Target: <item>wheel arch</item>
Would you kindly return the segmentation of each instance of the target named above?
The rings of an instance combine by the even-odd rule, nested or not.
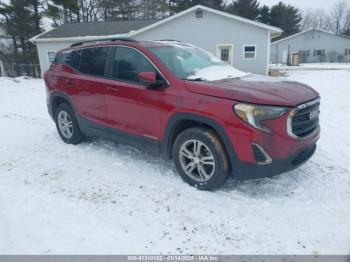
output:
[[[75,112],[72,102],[68,96],[60,92],[53,92],[50,97],[49,112],[52,117],[54,117],[55,111],[58,105],[65,102],[66,103],[72,108],[73,112]]]
[[[223,144],[228,155],[231,166],[234,166],[234,162],[237,160],[237,156],[234,150],[230,140],[226,132],[222,126],[214,120],[208,117],[194,114],[190,113],[175,113],[169,119],[166,127],[162,144],[161,149],[163,156],[168,159],[172,158],[172,150],[174,142],[178,134],[184,130],[196,126],[207,126],[212,129],[217,133]],[[183,122],[186,126],[186,122],[187,120],[188,126],[184,128],[183,127],[179,128]]]

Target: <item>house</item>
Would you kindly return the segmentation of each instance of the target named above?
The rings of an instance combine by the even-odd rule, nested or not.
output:
[[[271,62],[274,63],[286,64],[288,57],[292,57],[287,54],[298,53],[300,54],[300,63],[334,62],[350,62],[350,37],[348,36],[341,35],[319,29],[310,29],[281,39],[272,43],[271,48]]]
[[[144,20],[126,21],[83,23],[64,24],[52,30],[36,36],[31,39],[37,46],[42,72],[46,71],[53,60],[56,52],[76,42],[91,40],[96,40],[108,37],[129,37],[139,40],[151,40],[174,39],[196,45],[216,55],[225,62],[232,65],[241,70],[259,74],[266,75],[268,71],[269,56],[271,39],[278,36],[282,33],[281,29],[203,6],[197,5],[182,12],[161,20]]]

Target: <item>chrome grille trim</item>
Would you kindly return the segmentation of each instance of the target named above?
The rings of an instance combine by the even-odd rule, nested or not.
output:
[[[297,113],[298,111],[306,108],[315,104],[320,103],[321,99],[320,97],[306,103],[300,105],[295,108],[291,111],[290,112],[287,119],[287,132],[290,137],[301,140],[306,139],[310,137],[316,133],[320,131],[319,125],[316,127],[314,131],[307,135],[303,137],[301,137],[293,133],[292,123],[293,119],[293,118]]]

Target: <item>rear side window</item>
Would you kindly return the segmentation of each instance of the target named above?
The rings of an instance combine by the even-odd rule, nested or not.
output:
[[[116,51],[115,56],[113,62],[113,78],[131,82],[140,83],[144,83],[139,79],[138,74],[141,72],[157,72],[153,65],[141,53],[133,49],[125,47],[118,47]]]
[[[57,52],[55,52],[49,51],[51,52],[47,52],[48,62],[51,63],[55,61],[56,53]]]
[[[54,60],[54,63],[58,63],[60,64],[65,63],[67,57],[67,53],[58,52],[58,54],[57,52]]]
[[[72,67],[73,68],[79,71],[80,62],[81,56],[81,50],[74,50],[66,55],[66,63]]]
[[[80,72],[84,74],[87,74],[97,76],[104,76],[105,69],[108,52],[108,48],[106,47],[98,47],[94,48],[89,48],[83,49],[82,54],[80,65]]]

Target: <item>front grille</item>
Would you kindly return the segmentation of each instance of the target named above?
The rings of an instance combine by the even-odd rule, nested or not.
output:
[[[293,159],[292,164],[295,166],[299,165],[303,163],[311,157],[314,153],[316,149],[316,145],[313,145],[313,146],[301,152]]]
[[[293,116],[291,124],[292,132],[296,137],[302,138],[307,136],[317,129],[319,124],[319,118],[318,113],[313,119],[311,116],[312,112],[319,112],[320,103],[318,99],[315,103],[310,103],[306,104],[306,106],[302,108],[298,108],[294,116]]]

